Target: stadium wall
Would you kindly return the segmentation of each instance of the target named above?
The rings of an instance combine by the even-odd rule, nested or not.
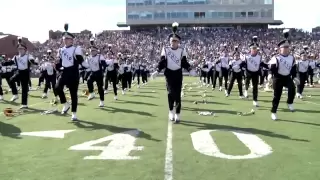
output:
[[[1,35],[0,38],[0,54],[5,54],[7,57],[11,58],[15,55],[18,54],[17,48],[18,42],[18,36],[12,35]],[[26,38],[22,38],[22,40],[25,44],[26,43],[28,50],[29,51],[31,52],[35,50],[36,47]]]

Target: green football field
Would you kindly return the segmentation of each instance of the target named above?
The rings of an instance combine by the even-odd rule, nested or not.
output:
[[[164,79],[160,77],[139,89],[133,87],[132,91],[123,96],[119,90],[118,101],[113,100],[113,91],[106,95],[105,108],[98,108],[99,101],[97,95],[95,100],[89,101],[84,97],[79,98],[78,116],[80,123],[70,123],[70,115],[66,116],[55,114],[40,115],[43,111],[53,109],[49,102],[52,96],[45,100],[41,99],[41,90],[29,92],[29,109],[12,118],[7,118],[1,113],[0,118],[0,180],[305,180],[320,180],[320,89],[314,88],[306,88],[304,100],[296,99],[294,105],[296,112],[292,113],[287,110],[285,93],[282,98],[278,113],[279,121],[271,121],[270,112],[272,93],[259,91],[259,98],[260,107],[255,109],[255,114],[249,114],[239,117],[238,112],[246,113],[252,111],[252,101],[239,99],[236,84],[230,97],[226,98],[223,92],[198,87],[198,78],[185,78],[183,83],[187,84],[182,105],[182,121],[179,125],[168,122],[167,94]],[[10,107],[18,108],[20,104],[12,104],[6,101],[0,103],[0,110]],[[213,116],[200,116],[199,112],[214,112]],[[202,103],[204,92],[207,103]],[[8,93],[5,98],[10,99],[12,94]],[[86,85],[80,85],[83,90]],[[200,101],[196,105],[193,101]],[[37,83],[35,78],[33,85]],[[58,105],[60,111],[62,106]]]

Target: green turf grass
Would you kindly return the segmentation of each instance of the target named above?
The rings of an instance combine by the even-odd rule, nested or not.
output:
[[[70,116],[50,115],[40,115],[41,112],[50,108],[49,102],[52,96],[47,100],[41,99],[41,91],[30,91],[29,105],[35,104],[29,112],[10,119],[0,116],[0,180],[107,180],[164,180],[164,170],[168,120],[167,100],[164,79],[160,78],[137,90],[134,86],[133,91],[123,96],[119,90],[118,101],[114,101],[112,90],[106,95],[105,108],[98,108],[99,98],[89,101],[81,96],[78,110],[78,118],[82,121],[78,124],[70,123]],[[246,112],[252,110],[252,100],[239,100],[237,91],[233,91],[230,97],[226,98],[223,92],[213,91],[209,88],[197,88],[197,85],[192,85],[192,91],[186,90],[182,105],[182,120],[181,124],[173,126],[173,180],[213,180],[299,180],[303,179],[312,180],[320,180],[320,159],[319,155],[320,143],[319,137],[320,91],[314,89],[306,90],[305,95],[313,95],[303,101],[296,98],[295,103],[296,113],[287,112],[286,102],[286,94],[281,100],[278,115],[279,121],[275,122],[270,119],[271,93],[259,92],[259,99],[260,107],[256,111],[256,115],[246,116],[238,116],[236,112]],[[201,154],[194,149],[190,134],[198,130],[239,130],[253,133],[266,142],[273,150],[273,154],[255,159],[232,160],[213,157]],[[81,151],[67,150],[71,146],[125,131],[136,128],[141,131],[135,144],[137,146],[144,146],[144,150],[131,152],[130,156],[140,156],[139,160],[82,160],[86,156],[98,156],[102,151]],[[233,155],[243,155],[248,153],[249,149],[230,132],[216,131],[210,133],[222,153]],[[59,139],[25,136],[17,136],[13,133],[36,131],[61,130],[68,130],[76,128],[76,131],[66,134],[65,139]],[[197,100],[202,100],[200,91],[207,90],[208,103],[192,104]],[[216,113],[216,117],[210,116],[199,116],[196,111],[212,111]],[[17,108],[19,104],[12,105],[7,102],[0,102],[0,109],[7,107],[13,107]],[[184,83],[192,84],[199,78],[185,78]],[[109,141],[98,144],[103,146],[108,145]],[[10,99],[11,93],[4,97]],[[82,89],[86,86],[82,85]]]

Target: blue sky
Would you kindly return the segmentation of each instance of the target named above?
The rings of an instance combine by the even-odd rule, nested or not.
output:
[[[17,35],[26,37],[33,41],[38,40],[42,42],[48,38],[48,32],[50,29],[55,30],[63,30],[63,24],[67,21],[70,25],[70,32],[78,32],[85,29],[88,29],[95,33],[100,32],[106,29],[118,29],[116,25],[117,22],[125,22],[125,0],[0,0],[1,9],[0,16],[8,16],[10,13],[10,18],[0,20],[0,32],[15,34]],[[313,27],[320,25],[320,11],[317,9],[320,4],[320,0],[275,0],[275,19],[280,19],[284,21],[284,27],[294,27],[309,30]]]

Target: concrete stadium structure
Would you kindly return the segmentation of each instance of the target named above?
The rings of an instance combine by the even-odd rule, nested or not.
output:
[[[284,24],[279,20],[274,20],[274,0],[126,0],[126,23],[119,23],[118,26],[123,27],[130,26],[131,28],[148,27],[156,26],[161,27],[167,26],[176,21],[183,26],[218,27],[245,27],[249,26],[260,27],[266,27],[269,25],[279,25]]]

